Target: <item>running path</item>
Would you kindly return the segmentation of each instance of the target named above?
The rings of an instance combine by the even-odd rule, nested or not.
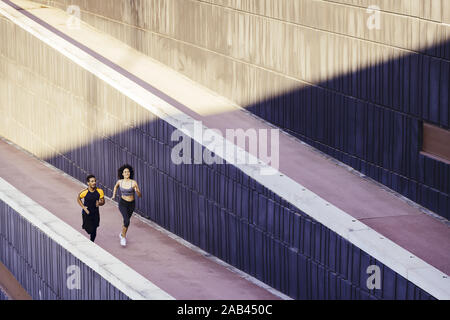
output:
[[[187,247],[133,215],[126,248],[121,247],[119,241],[122,219],[115,202],[107,199],[106,204],[100,209],[101,219],[95,243],[129,266],[175,298],[186,300],[194,299],[203,300],[269,300],[280,299],[278,296],[244,278],[240,275]],[[43,162],[0,139],[0,176],[26,195],[88,238],[88,236],[81,227],[81,209],[77,203],[76,198],[80,190],[84,188],[82,184]]]

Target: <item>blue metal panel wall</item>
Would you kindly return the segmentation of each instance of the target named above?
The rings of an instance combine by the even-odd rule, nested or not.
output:
[[[7,297],[6,293],[3,292],[1,288],[0,289],[0,301],[3,300],[9,300],[8,295]]]
[[[124,300],[129,298],[109,283],[94,271],[26,220],[0,199],[0,260],[11,272],[33,299],[43,299],[47,300],[62,299],[69,299],[88,300],[99,299],[103,300],[116,299]],[[67,284],[68,277],[67,270],[68,266],[76,266],[80,267],[81,289],[68,289]]]
[[[162,120],[155,120],[117,135],[93,141],[87,146],[73,150],[47,161],[83,182],[87,173],[97,174],[99,184],[110,197],[117,177],[117,168],[127,162],[135,168],[135,179],[140,183],[144,198],[137,201],[137,211],[145,217],[149,218],[168,230],[286,294],[297,299],[431,299],[432,297],[324,226],[318,223],[296,208],[231,165],[174,165],[171,159],[171,150],[176,143],[169,140],[175,129]],[[383,273],[382,290],[370,290],[366,289],[367,267],[374,264],[379,265]]]
[[[422,155],[422,123],[425,121],[450,130],[449,98],[450,84],[450,42],[446,42],[439,46],[430,48],[423,54],[412,54],[342,76],[280,96],[248,106],[248,110],[287,131],[320,150],[330,155],[401,194],[444,217],[450,219],[450,165]]]

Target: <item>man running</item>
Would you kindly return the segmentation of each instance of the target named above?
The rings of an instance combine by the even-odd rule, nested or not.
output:
[[[86,179],[88,187],[80,192],[77,199],[79,205],[83,208],[82,213],[82,228],[90,235],[90,239],[93,243],[95,241],[97,229],[99,225],[100,219],[99,210],[99,206],[103,206],[105,204],[104,193],[102,189],[96,187],[96,177],[93,175],[89,175]],[[84,203],[82,203],[81,199],[84,199]]]

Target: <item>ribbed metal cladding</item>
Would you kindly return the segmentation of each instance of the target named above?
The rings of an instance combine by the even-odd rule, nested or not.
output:
[[[128,300],[127,296],[109,283],[85,264],[70,253],[25,219],[0,199],[0,260],[9,270],[34,300],[51,300],[62,299],[67,300],[71,299],[82,300]],[[80,289],[69,289],[67,283],[69,276],[68,270],[69,266],[77,266],[80,271],[81,281]]]

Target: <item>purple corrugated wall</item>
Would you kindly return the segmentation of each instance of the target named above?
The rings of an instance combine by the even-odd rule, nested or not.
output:
[[[97,273],[29,222],[13,209],[0,199],[0,260],[9,270],[32,298],[34,300],[114,300],[128,300],[127,296],[108,282]],[[77,266],[80,271],[80,289],[68,289],[67,280],[69,276],[67,272],[69,266]]]

